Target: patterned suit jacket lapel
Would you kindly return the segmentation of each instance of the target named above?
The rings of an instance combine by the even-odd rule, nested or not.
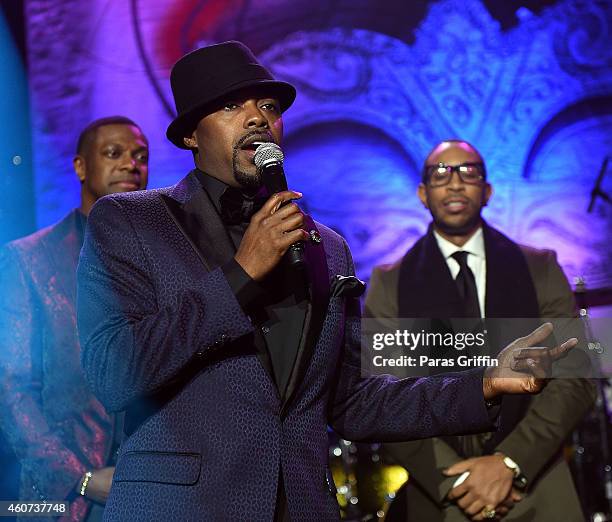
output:
[[[161,195],[162,201],[170,217],[203,264],[207,271],[211,271],[221,266],[232,258],[236,251],[233,243],[207,193],[202,187],[194,174],[191,172],[167,193]],[[258,358],[271,381],[275,382],[270,356],[260,332],[256,328],[255,333],[256,339],[255,344]]]
[[[209,272],[229,261],[235,255],[235,248],[212,202],[194,174],[190,172],[187,176],[171,189],[169,193],[160,195],[168,213]]]
[[[212,202],[193,173],[189,175],[176,185],[166,194],[161,195],[166,210],[207,270],[211,271],[228,261],[235,253],[235,248]],[[318,340],[325,317],[329,296],[329,277],[323,244],[307,241],[305,247],[305,256],[310,298],[295,363],[293,367],[285,395],[284,406],[288,404],[298,388],[309,365],[312,354]],[[259,359],[273,381],[273,372],[268,350],[258,350]],[[305,229],[318,231],[313,219],[306,215]]]
[[[74,303],[76,303],[76,269],[81,248],[81,244],[78,229],[78,210],[74,210],[57,224],[50,235],[44,238],[44,248],[47,254],[48,263],[47,265],[48,271],[46,279],[51,282],[55,282],[55,295],[64,302],[70,303],[71,311],[75,315]]]
[[[283,410],[287,407],[300,385],[309,366],[314,349],[320,336],[328,305],[330,288],[329,276],[326,256],[323,243],[317,243],[313,241],[306,241],[304,254],[309,288],[309,301],[297,355],[285,395]],[[305,218],[304,229],[320,234],[314,220],[306,214]]]

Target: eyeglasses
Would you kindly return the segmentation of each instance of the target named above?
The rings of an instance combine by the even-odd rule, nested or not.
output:
[[[478,184],[486,177],[486,172],[484,164],[480,162],[464,163],[458,165],[448,165],[444,163],[439,163],[436,165],[426,165],[424,169],[424,174],[423,181],[433,187],[443,186],[449,184],[452,178],[453,173],[457,172],[462,182],[469,184]]]

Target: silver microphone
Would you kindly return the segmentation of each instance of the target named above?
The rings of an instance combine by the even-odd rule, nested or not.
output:
[[[284,155],[280,147],[274,143],[270,142],[266,142],[259,145],[256,149],[254,158],[254,162],[257,168],[257,172],[261,175],[263,184],[269,195],[287,190],[288,188],[283,168]],[[304,258],[304,241],[298,241],[290,246],[287,252],[286,256],[290,265],[296,268],[303,268],[305,263]]]

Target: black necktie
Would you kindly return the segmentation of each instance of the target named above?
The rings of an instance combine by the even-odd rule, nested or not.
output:
[[[461,298],[463,302],[465,317],[469,317],[480,318],[481,316],[477,290],[474,275],[467,263],[467,257],[469,253],[465,251],[458,251],[451,255],[458,262],[460,269],[455,281]]]
[[[468,252],[464,251],[458,251],[451,255],[458,262],[460,269],[455,281],[458,289],[459,294],[463,302],[463,309],[466,318],[477,318],[480,320],[481,315],[476,284],[474,275],[467,263]],[[470,435],[458,436],[458,443],[461,449],[463,456],[467,458],[479,455],[476,449],[475,436]],[[465,328],[468,332],[471,328],[466,324]],[[464,353],[469,354],[469,349],[466,349]]]

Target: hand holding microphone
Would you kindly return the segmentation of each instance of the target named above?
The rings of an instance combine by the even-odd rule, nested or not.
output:
[[[274,143],[270,142],[265,142],[258,146],[255,153],[254,160],[258,173],[261,175],[263,184],[269,194],[279,193],[288,190],[287,184],[283,167],[284,155],[280,147]],[[304,241],[298,241],[290,246],[287,255],[287,260],[290,266],[300,269],[304,267]]]
[[[261,280],[278,265],[288,251],[293,252],[287,255],[292,266],[303,266],[303,241],[309,238],[308,233],[302,229],[304,217],[298,206],[292,200],[302,198],[302,193],[288,190],[282,166],[284,157],[279,147],[273,143],[264,143],[257,148],[255,156],[255,163],[268,193],[272,194],[260,210],[253,215],[236,254],[235,259],[250,277],[257,281]]]

